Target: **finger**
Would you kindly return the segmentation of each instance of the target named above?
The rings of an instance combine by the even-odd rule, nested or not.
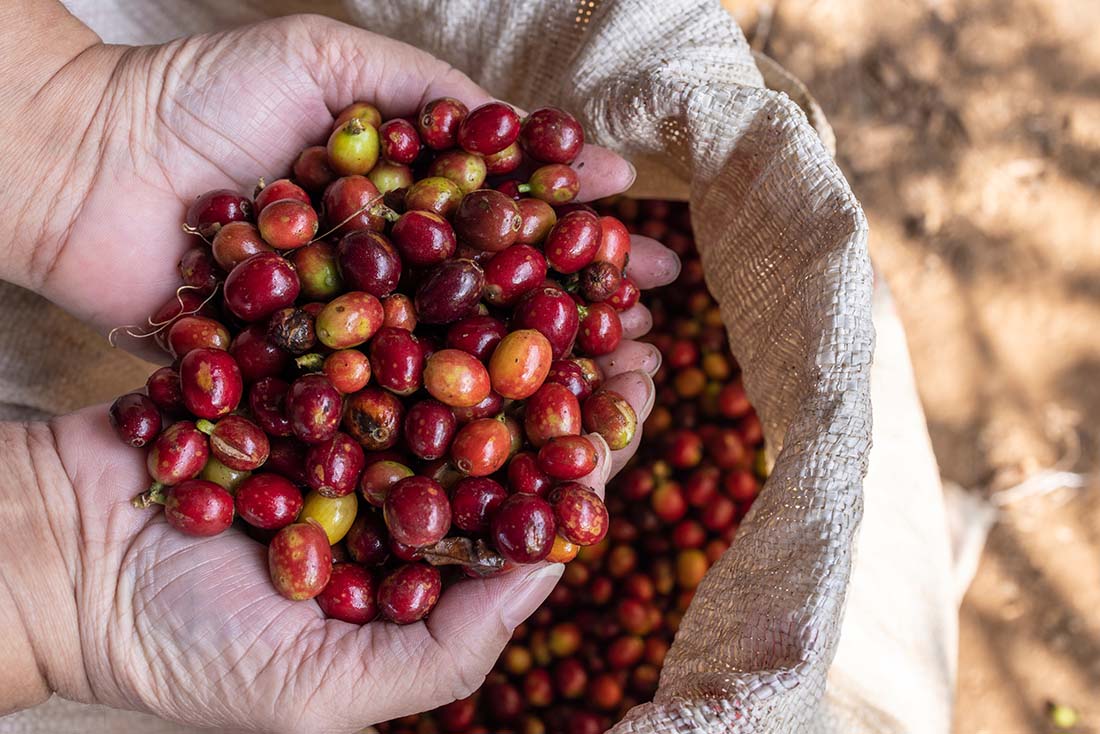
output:
[[[447,588],[425,622],[405,626],[377,623],[368,626],[378,628],[371,649],[388,651],[390,655],[392,695],[401,711],[385,713],[395,716],[425,711],[471,694],[480,686],[510,639],[515,628],[539,607],[555,586],[564,569],[562,563],[518,567],[514,572],[483,579],[466,579]]]
[[[387,117],[415,114],[424,103],[437,97],[450,96],[459,99],[472,108],[492,100],[492,96],[464,74],[445,62],[413,46],[330,19],[311,16],[283,21],[290,35],[304,33],[306,38],[291,47],[302,49],[304,65],[324,95],[325,103],[334,114],[356,101],[370,101]]]
[[[605,382],[603,388],[616,392],[626,399],[637,415],[638,426],[632,439],[626,447],[610,452],[610,476],[616,475],[636,452],[642,438],[642,425],[651,412],[655,402],[656,391],[651,377],[644,372],[634,371],[616,375]]]
[[[652,316],[648,308],[641,304],[636,304],[630,308],[619,313],[620,320],[623,328],[623,337],[627,339],[637,339],[649,332],[653,325]]]
[[[602,498],[605,494],[606,484],[614,474],[613,463],[613,452],[600,434],[591,433],[586,435],[596,448],[598,455],[597,465],[593,471],[577,480],[581,484],[589,487]]]
[[[652,376],[657,372],[661,363],[661,355],[659,350],[651,344],[630,340],[623,340],[615,351],[608,355],[596,358],[597,362],[604,374],[605,378],[609,378],[615,375],[635,370],[640,370]]]
[[[653,239],[637,235],[632,235],[630,257],[626,269],[627,274],[640,289],[648,289],[670,284],[679,276],[681,266],[679,257],[671,250]]]
[[[636,177],[636,171],[632,164],[609,149],[589,144],[584,146],[578,156],[571,165],[577,173],[580,183],[580,189],[576,201],[587,202],[626,191],[633,183]]]

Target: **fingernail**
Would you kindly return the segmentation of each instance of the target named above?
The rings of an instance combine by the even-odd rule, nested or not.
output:
[[[564,564],[552,563],[538,568],[529,573],[508,598],[502,610],[502,619],[509,629],[514,629],[536,611],[556,585],[564,570]]]
[[[643,362],[643,371],[651,378],[655,375],[661,366],[663,357],[659,349],[653,346],[649,346],[647,354]]]
[[[629,182],[626,187],[627,190],[633,185],[636,180],[637,176],[637,171],[635,167],[631,162],[627,161],[627,163],[630,169],[630,177]]]
[[[655,404],[656,395],[655,386],[650,375],[649,375],[638,369],[637,373],[642,377],[642,379],[645,385],[646,393],[643,410],[640,415],[644,416],[648,416]],[[661,357],[658,352],[658,359]]]
[[[680,257],[676,252],[670,249],[666,249],[665,254],[665,277],[664,284],[669,284],[673,282],[679,277],[682,266]]]

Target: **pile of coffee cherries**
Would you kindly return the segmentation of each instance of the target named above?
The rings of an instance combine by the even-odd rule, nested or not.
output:
[[[613,352],[623,335],[619,312],[638,302],[638,289],[623,272],[630,250],[629,232],[619,220],[572,202],[580,186],[571,164],[583,146],[583,129],[567,111],[543,107],[522,119],[509,105],[495,102],[470,110],[459,100],[443,98],[426,103],[415,119],[382,119],[376,107],[358,102],[340,113],[327,144],[304,149],[293,166],[293,176],[259,186],[252,199],[230,190],[207,191],[189,206],[184,227],[197,241],[178,263],[183,285],[151,319],[147,331],[176,361],[150,375],[145,392],[123,395],[110,408],[110,420],[124,443],[147,448],[152,486],[133,501],[140,508],[162,503],[168,524],[186,534],[209,537],[238,526],[266,544],[273,587],[290,600],[316,599],[327,616],[358,624],[380,618],[404,625],[426,616],[451,578],[499,573],[515,564],[571,560],[581,547],[601,542],[610,527],[607,507],[581,480],[597,466],[599,452],[584,432],[600,434],[612,449],[626,447],[637,429],[637,416],[623,396],[601,387],[602,375],[593,358]]]
[[[480,692],[430,713],[381,724],[383,734],[602,734],[632,707],[653,698],[662,664],[682,617],[707,569],[725,552],[766,475],[761,425],[741,385],[738,364],[730,353],[717,304],[706,290],[701,264],[694,247],[687,206],[681,203],[619,199],[596,207],[621,219],[631,231],[657,238],[681,255],[684,269],[676,283],[646,295],[655,320],[649,340],[661,349],[664,359],[657,376],[657,403],[644,427],[646,438],[633,462],[608,486],[606,499],[612,518],[607,538],[581,551],[545,604],[517,631]]]

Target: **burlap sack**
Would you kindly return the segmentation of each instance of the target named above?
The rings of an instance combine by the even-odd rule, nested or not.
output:
[[[420,0],[413,2],[302,3],[297,9],[323,10],[426,49],[464,70],[493,93],[527,108],[554,103],[579,114],[592,140],[624,153],[640,170],[634,195],[689,199],[711,289],[721,302],[733,349],[744,366],[747,391],[761,415],[775,463],[773,474],[726,556],[711,570],[698,592],[667,659],[656,700],[633,710],[614,732],[756,732],[905,730],[864,698],[841,707],[843,716],[822,706],[829,666],[835,654],[863,503],[860,489],[872,436],[869,378],[874,337],[871,319],[872,276],[866,248],[866,223],[858,203],[803,111],[787,96],[767,90],[745,39],[730,17],[714,1],[575,1]],[[127,357],[107,353],[84,333],[27,359],[27,366],[0,379],[0,399],[46,412],[60,411],[136,384],[144,367]],[[176,3],[171,0],[72,1],[68,5],[112,42],[153,42],[289,10],[297,3]],[[40,377],[39,367],[90,360],[105,366],[99,383],[57,395]],[[50,313],[48,339],[81,333],[57,313]],[[23,350],[39,334],[7,335]],[[22,305],[29,299],[8,289],[2,298]],[[83,384],[63,369],[55,378]],[[765,67],[771,79],[783,79],[779,69]]]

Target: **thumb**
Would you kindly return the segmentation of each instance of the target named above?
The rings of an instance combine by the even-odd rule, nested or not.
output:
[[[513,631],[540,606],[556,585],[564,569],[564,564],[539,564],[520,568],[510,573],[488,578],[464,580],[448,588],[426,621],[426,629],[433,642],[425,647],[425,655],[413,666],[425,676],[415,681],[415,696],[421,699],[411,710],[424,711],[469,696],[480,687],[512,636]]]

